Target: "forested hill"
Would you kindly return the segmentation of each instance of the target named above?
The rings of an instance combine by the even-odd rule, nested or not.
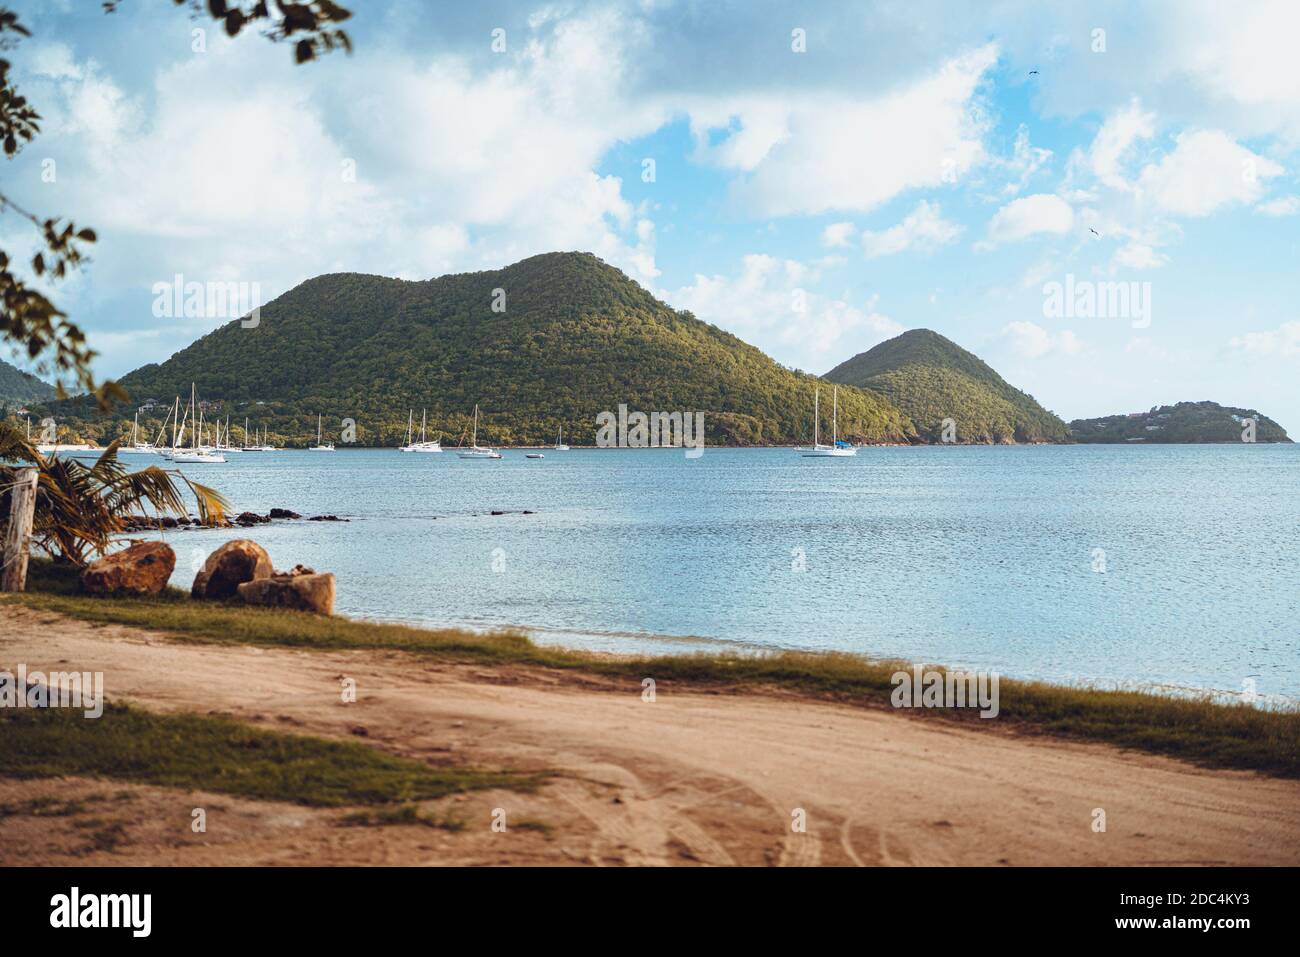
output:
[[[232,321],[161,363],[141,367],[120,380],[137,404],[152,398],[169,406],[175,396],[188,397],[192,380],[203,399],[219,403],[209,417],[229,415],[232,425],[270,426],[272,437],[295,443],[314,437],[318,412],[336,439],[341,419],[356,420],[358,445],[392,445],[404,440],[408,409],[429,409],[431,428],[455,443],[475,403],[481,405],[480,440],[503,445],[553,442],[560,426],[575,444],[593,443],[596,415],[624,404],[635,412],[703,412],[709,443],[772,444],[810,441],[815,377],[789,370],[734,336],[664,304],[618,270],[588,253],[549,253],[495,271],[450,275],[420,283],[360,274],[332,274],[310,279],[263,307],[255,328]],[[912,424],[889,401],[874,393],[840,389],[840,436],[863,441],[906,441],[916,437]],[[82,405],[80,427],[87,435],[107,431]]]
[[[1253,441],[1261,443],[1292,442],[1285,430],[1276,422],[1252,409],[1226,407],[1210,401],[1200,401],[1155,407],[1148,411],[1071,421],[1070,427],[1074,440],[1083,443],[1239,443],[1249,440],[1247,419],[1254,422]]]
[[[1037,403],[1032,397],[1010,385],[981,359],[939,334],[924,328],[904,333],[846,361],[827,373],[825,379],[874,391],[887,398],[912,420],[921,435],[929,441],[941,441],[944,418],[953,420],[958,443],[1051,442],[1068,441],[1068,429],[1063,421]]]
[[[43,402],[54,398],[56,392],[55,387],[34,376],[22,371],[4,360],[0,360],[0,403],[15,407],[28,403]]]

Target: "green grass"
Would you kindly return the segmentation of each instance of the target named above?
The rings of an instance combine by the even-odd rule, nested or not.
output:
[[[901,665],[843,654],[689,655],[618,660],[536,645],[517,632],[480,635],[453,629],[430,630],[230,604],[200,603],[173,589],[156,598],[92,598],[76,594],[75,576],[42,562],[33,564],[28,593],[6,598],[32,607],[92,621],[129,625],[166,632],[183,640],[332,650],[363,649],[406,652],[445,660],[540,666],[628,679],[628,690],[640,693],[640,679],[653,676],[660,694],[680,685],[722,689],[773,688],[863,706],[890,708],[891,677]],[[1000,686],[1000,716],[994,720],[981,720],[969,709],[904,709],[916,720],[962,721],[964,726],[1048,734],[1115,745],[1174,757],[1206,766],[1255,770],[1278,777],[1300,778],[1300,711],[1265,711],[1253,707],[1147,693],[1092,690],[1002,679]]]
[[[464,830],[465,822],[455,817],[433,815],[423,810],[417,805],[406,804],[395,808],[386,808],[376,811],[359,811],[344,816],[337,822],[339,826],[350,827],[378,827],[404,825],[417,825],[456,832]]]
[[[165,787],[196,789],[262,800],[277,800],[322,807],[379,804],[436,798],[458,792],[488,788],[533,789],[543,776],[455,767],[432,767],[357,743],[268,731],[217,715],[161,714],[110,704],[99,719],[87,719],[78,711],[67,709],[0,710],[0,774],[20,778],[74,775],[108,778]]]

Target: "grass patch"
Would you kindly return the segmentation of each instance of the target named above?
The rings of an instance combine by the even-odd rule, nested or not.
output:
[[[76,775],[109,778],[166,787],[196,789],[262,800],[278,800],[313,806],[340,806],[391,803],[441,797],[453,793],[486,788],[533,789],[542,776],[454,767],[432,767],[360,744],[264,730],[225,717],[189,714],[158,714],[110,704],[99,719],[89,720],[73,709],[0,710],[0,774],[22,778]]]
[[[0,804],[0,820],[12,816],[57,817],[75,816],[85,810],[86,806],[83,802],[49,797],[43,797],[21,802]]]
[[[6,597],[31,607],[92,621],[130,625],[206,642],[334,650],[361,649],[408,652],[448,660],[541,666],[636,680],[652,676],[662,689],[675,682],[719,688],[776,687],[831,700],[887,708],[898,663],[873,661],[847,654],[687,655],[631,659],[613,659],[536,645],[521,633],[480,635],[455,629],[429,630],[230,604],[196,602],[174,589],[156,598],[93,598],[77,594],[75,575],[44,562],[33,562],[28,594]],[[1207,766],[1255,770],[1279,777],[1300,778],[1300,711],[1276,711],[1147,693],[1093,690],[1003,679],[1000,683],[1000,717],[984,722],[968,710],[946,709],[908,710],[918,720],[960,720],[967,726],[1006,727],[1116,745],[1170,756]]]
[[[457,832],[462,831],[466,825],[462,820],[448,816],[441,817],[427,813],[415,805],[407,804],[396,808],[388,808],[375,811],[359,811],[344,816],[337,822],[339,826],[350,827],[375,827],[409,825],[417,825]]]

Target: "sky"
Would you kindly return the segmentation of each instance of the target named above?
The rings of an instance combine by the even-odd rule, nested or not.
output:
[[[757,345],[781,363],[819,374],[905,329],[932,328],[981,356],[1009,381],[1067,420],[1202,398],[1255,409],[1300,432],[1300,57],[1300,4],[1287,0],[1115,3],[618,0],[349,3],[354,52],[295,67],[290,50],[247,31],[235,40],[168,0],[130,0],[108,16],[95,3],[29,0],[13,4],[34,36],[9,52],[18,85],[44,116],[41,135],[4,168],[4,190],[28,208],[96,229],[93,262],[49,291],[97,349],[96,373],[110,377],[167,357],[232,317],[157,315],[157,284],[244,282],[264,302],[323,272],[365,272],[411,279],[500,267],[546,250],[587,250],[616,266],[661,298]],[[0,215],[0,247],[16,254],[35,249],[31,225]]]

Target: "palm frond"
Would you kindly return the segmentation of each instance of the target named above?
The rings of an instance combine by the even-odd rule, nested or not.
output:
[[[193,497],[199,520],[205,524],[222,524],[230,507],[226,499],[213,489],[192,481],[178,471],[151,466],[132,473],[117,458],[118,441],[113,442],[90,467],[72,458],[45,457],[10,423],[0,423],[0,461],[31,463],[38,468],[38,488],[33,533],[35,543],[53,556],[84,566],[91,555],[103,553],[125,526],[125,518],[147,507],[159,515],[188,516],[187,499],[178,483],[183,483]],[[13,468],[0,465],[0,488],[12,483]],[[0,516],[8,516],[8,491],[0,493]]]

